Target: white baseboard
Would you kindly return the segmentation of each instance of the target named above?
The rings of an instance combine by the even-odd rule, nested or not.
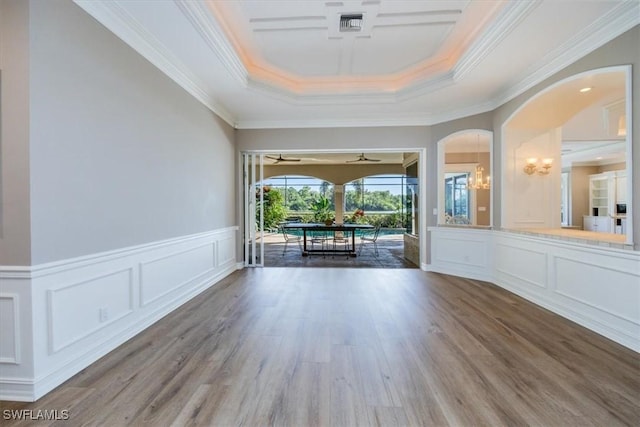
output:
[[[8,401],[31,402],[35,400],[34,395],[34,381],[31,379],[10,378],[8,379],[0,379],[0,400],[4,401]]]
[[[35,325],[31,331],[23,331],[33,339],[22,339],[22,360],[18,363],[1,363],[0,400],[35,401],[80,371],[238,269],[242,264],[235,261],[235,227],[228,228],[136,247],[59,262],[45,266],[35,266],[16,275],[16,268],[0,268],[3,296],[24,292],[18,296],[21,303],[18,311],[22,317],[13,320],[20,325]],[[141,293],[154,287],[160,290],[153,300],[144,303]],[[74,306],[75,310],[67,310],[67,305]],[[145,271],[147,282],[142,278]]]

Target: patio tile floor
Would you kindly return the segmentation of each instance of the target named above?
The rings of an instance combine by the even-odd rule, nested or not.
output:
[[[264,236],[265,242],[265,267],[335,267],[358,268],[419,268],[414,264],[403,257],[403,235],[381,235],[377,241],[379,255],[375,257],[373,244],[366,244],[359,256],[355,257],[348,257],[342,254],[313,255],[305,257],[301,256],[301,251],[296,243],[289,243],[286,252],[283,257],[284,239],[281,234],[269,233]],[[357,250],[360,244],[359,239],[356,238]]]

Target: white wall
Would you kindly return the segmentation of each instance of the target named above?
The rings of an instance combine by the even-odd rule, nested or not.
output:
[[[550,129],[531,137],[530,131],[514,130],[507,127],[507,131],[502,135],[507,137],[503,142],[503,167],[501,201],[503,208],[503,226],[509,228],[559,228],[561,220],[560,215],[561,197],[560,193],[561,167],[561,128]],[[527,158],[553,158],[553,163],[549,175],[528,175],[523,171]]]

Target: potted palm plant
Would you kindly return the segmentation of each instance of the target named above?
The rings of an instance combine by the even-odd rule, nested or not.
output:
[[[312,206],[313,215],[314,221],[324,223],[327,225],[331,225],[333,223],[334,215],[330,208],[330,203],[328,199],[323,195],[321,195],[318,200],[316,200]]]

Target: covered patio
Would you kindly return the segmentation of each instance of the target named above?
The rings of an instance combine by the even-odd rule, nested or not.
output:
[[[378,255],[376,256],[373,244],[368,242],[357,257],[349,257],[343,254],[331,254],[307,256],[303,257],[300,248],[296,242],[289,242],[283,256],[285,240],[281,233],[264,233],[264,267],[336,267],[359,268],[418,268],[415,264],[404,258],[403,235],[399,234],[380,235],[377,241]],[[359,238],[355,238],[358,252],[361,242]]]

